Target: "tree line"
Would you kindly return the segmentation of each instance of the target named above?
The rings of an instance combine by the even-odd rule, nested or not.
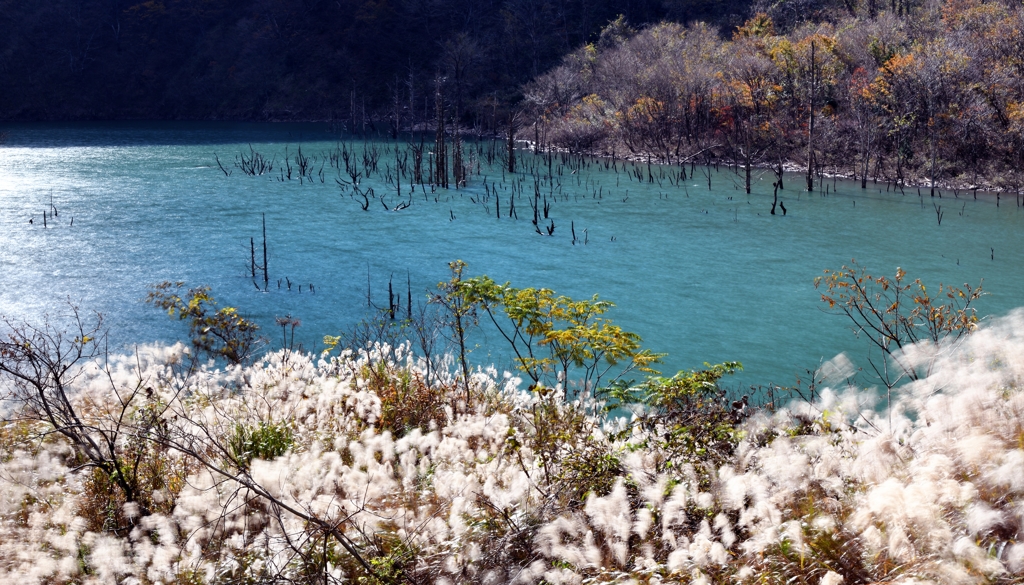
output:
[[[548,147],[655,158],[672,164],[727,162],[738,165],[749,193],[752,168],[774,169],[776,188],[782,188],[782,169],[798,166],[806,175],[806,187],[813,190],[828,173],[853,176],[866,188],[868,180],[882,180],[898,188],[913,184],[929,188],[933,197],[939,188],[996,188],[1020,194],[1024,153],[1024,8],[1017,3],[958,0],[914,6],[897,2],[887,4],[871,1],[835,5],[822,20],[793,22],[781,11],[755,14],[725,40],[709,25],[662,23],[636,31],[621,19],[605,28],[597,43],[585,45],[567,56],[560,65],[527,85],[525,95],[538,141]]]

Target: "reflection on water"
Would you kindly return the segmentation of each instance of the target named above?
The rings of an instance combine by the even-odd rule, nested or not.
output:
[[[491,141],[467,145],[467,158],[480,167],[462,190],[388,184],[384,177],[402,163],[381,139],[377,174],[361,183],[378,195],[364,211],[358,198],[338,185],[339,171],[322,156],[338,146],[338,137],[323,125],[120,123],[14,126],[0,156],[0,313],[22,320],[58,311],[64,298],[105,315],[115,344],[174,339],[183,329],[141,302],[150,283],[171,279],[210,285],[222,303],[238,306],[273,332],[273,317],[289,314],[303,320],[295,336],[307,346],[358,321],[366,312],[367,280],[374,299],[385,305],[389,277],[404,288],[408,277],[418,299],[446,277],[447,262],[460,257],[469,263],[468,274],[486,274],[518,286],[542,286],[577,297],[597,293],[619,305],[609,316],[642,335],[649,348],[669,353],[666,371],[733,359],[747,366],[738,383],[792,383],[798,373],[844,350],[856,361],[866,353],[866,341],[855,339],[842,319],[824,313],[811,281],[826,268],[836,268],[853,258],[873,271],[892,274],[898,265],[929,283],[983,283],[990,294],[977,306],[987,314],[1002,314],[1021,303],[1024,212],[1009,198],[1000,204],[945,192],[942,199],[887,193],[885,186],[838,182],[829,197],[792,191],[803,182],[794,176],[780,194],[789,213],[771,217],[771,174],[758,178],[753,195],[743,194],[740,177],[726,168],[711,171],[712,191],[702,170],[680,182],[676,170],[617,164],[616,172],[595,161],[579,169],[553,167],[525,152],[516,178],[487,163]],[[227,167],[250,146],[275,161],[275,171],[264,176],[224,175],[215,162],[215,153]],[[270,291],[257,292],[250,276],[250,237],[260,244],[262,213],[267,219]],[[299,144],[304,155],[317,157],[313,181],[281,180],[281,162],[287,150],[291,166]],[[553,236],[538,235],[531,221],[535,192],[551,207],[542,227],[555,223]],[[473,358],[482,363],[502,358],[486,353],[498,340],[481,339]],[[362,145],[349,140],[346,145],[361,162]],[[43,212],[57,210],[42,227]],[[940,227],[935,216],[939,204],[944,216]]]

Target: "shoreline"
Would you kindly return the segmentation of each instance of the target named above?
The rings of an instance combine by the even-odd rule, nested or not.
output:
[[[868,178],[866,190],[872,185],[886,185],[885,192],[898,192],[902,190],[904,195],[916,194],[923,197],[946,199],[951,193],[956,201],[962,196],[970,195],[972,199],[990,199],[999,202],[1004,198],[1015,196],[1018,206],[1024,206],[1024,188],[1016,192],[995,187],[987,180],[980,185],[956,185],[948,181],[936,181],[935,188],[937,195],[933,196],[922,191],[931,189],[930,182],[914,176],[908,177],[903,185],[899,185],[893,179],[882,176],[873,176]],[[631,153],[624,156],[612,150],[574,152],[569,149],[550,146],[537,148],[532,140],[520,139],[516,143],[526,144],[530,150],[536,153],[554,152],[565,153],[602,159],[610,159],[626,161],[636,164],[655,164],[663,166],[679,166],[678,161],[667,160],[660,156],[652,153],[646,154]],[[833,167],[829,172],[823,172],[815,177],[816,183],[821,183],[829,179],[838,179],[857,183],[860,179],[855,173],[839,171]],[[729,159],[712,159],[708,166],[718,167],[723,166],[741,172],[743,168],[742,164]],[[792,161],[785,161],[782,165],[784,173],[801,174],[806,173],[806,166]],[[751,164],[751,170],[774,172],[773,167],[763,164]],[[682,164],[705,167],[705,163],[693,163],[688,160]]]
[[[9,144],[10,135],[8,125],[38,124],[155,123],[243,123],[274,125],[279,124],[320,124],[344,126],[348,120],[324,118],[289,117],[247,118],[220,117],[200,118],[150,118],[141,117],[108,119],[93,118],[35,119],[29,120],[14,118],[0,119],[0,147]],[[901,186],[892,177],[872,176],[867,181],[872,185],[886,185],[885,192],[901,190],[903,195],[916,193],[922,197],[946,199],[951,193],[956,201],[963,195],[975,199],[990,199],[1000,203],[1002,199],[1013,196],[1018,207],[1024,205],[1024,189],[1016,191],[995,186],[992,181],[982,176],[980,184],[974,185],[947,180],[937,181],[935,187],[937,195],[922,192],[931,189],[930,180],[911,174]],[[600,159],[609,159],[678,167],[680,163],[653,153],[620,153],[615,149],[605,149],[576,151],[556,146],[538,146],[532,139],[516,138],[516,145],[536,153],[563,153]],[[855,182],[860,179],[856,173],[834,167],[816,176],[816,182],[821,183],[825,179],[838,179]],[[726,158],[713,159],[708,163],[694,163],[691,157],[683,157],[686,165],[724,167],[742,172],[742,164]],[[390,137],[390,128],[376,128],[380,121],[369,123],[370,128],[364,134],[341,131],[351,138],[364,138],[366,133]],[[805,173],[806,165],[790,160],[781,163],[785,173]],[[499,134],[479,132],[466,128],[460,131],[461,135],[484,139],[489,135],[493,138],[506,139]],[[432,123],[422,122],[414,125],[411,133],[433,132]],[[752,169],[774,173],[772,166],[761,163],[751,165]],[[411,130],[402,130],[398,135],[406,134]]]

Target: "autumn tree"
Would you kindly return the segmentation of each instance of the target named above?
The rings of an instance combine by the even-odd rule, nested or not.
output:
[[[751,193],[751,176],[752,166],[768,158],[769,149],[780,139],[774,112],[777,105],[781,88],[773,77],[775,71],[770,60],[765,53],[765,43],[760,37],[747,37],[733,42],[735,52],[727,62],[725,94],[719,114],[733,157],[741,163],[744,170],[744,184],[746,193]]]
[[[849,114],[846,118],[846,122],[855,139],[858,163],[854,171],[855,177],[859,166],[860,181],[862,190],[866,188],[870,167],[871,159],[877,139],[878,120],[875,111],[872,105],[870,83],[867,72],[861,67],[854,71],[849,79],[846,93],[847,105]]]
[[[244,317],[233,307],[219,307],[208,286],[190,288],[184,294],[180,292],[186,283],[166,281],[152,286],[146,298],[146,302],[166,311],[171,318],[187,322],[192,345],[199,354],[214,358],[221,358],[232,364],[244,364],[252,358],[264,340],[258,335],[259,325]]]
[[[912,136],[918,121],[919,111],[917,107],[919,92],[917,77],[920,64],[913,54],[897,54],[888,59],[881,67],[878,75],[870,86],[870,98],[881,113],[881,124],[890,143],[895,162],[895,177],[897,184],[905,184],[905,170],[913,154]]]
[[[910,280],[903,269],[897,268],[894,277],[872,275],[854,261],[838,270],[827,270],[813,281],[829,311],[850,319],[855,334],[864,336],[881,355],[877,357],[868,356],[868,362],[878,378],[886,387],[890,399],[892,390],[903,380],[917,380],[929,375],[938,355],[934,352],[922,366],[904,352],[912,346],[926,344],[934,351],[942,349],[944,344],[954,343],[975,330],[978,320],[974,304],[983,294],[981,285],[972,288],[968,283],[961,288],[941,284],[930,292],[920,279]]]
[[[806,165],[805,181],[808,192],[813,190],[819,147],[816,141],[815,128],[823,107],[834,99],[833,92],[842,71],[842,64],[836,53],[836,39],[826,31],[817,31],[796,39],[782,38],[771,47],[770,55],[777,68],[782,94],[788,106],[789,124],[792,129],[799,129],[804,135],[804,142]]]
[[[662,356],[641,348],[641,339],[637,334],[625,331],[603,315],[614,305],[595,296],[590,299],[578,300],[556,294],[550,289],[516,288],[507,283],[499,284],[484,275],[460,282],[459,288],[462,304],[477,306],[506,341],[515,358],[516,364],[536,385],[562,383],[565,388],[572,382],[578,382],[581,391],[595,391],[611,376],[614,381],[634,369],[653,374],[652,367]]]

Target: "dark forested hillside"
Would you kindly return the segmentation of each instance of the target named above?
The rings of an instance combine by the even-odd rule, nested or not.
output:
[[[433,80],[440,73],[456,84],[468,101],[487,99],[508,103],[522,83],[552,67],[567,52],[594,39],[602,27],[622,13],[632,23],[653,22],[671,12],[658,0],[329,0],[46,0],[38,2],[0,1],[0,119],[223,118],[250,119],[349,119],[401,117],[407,125],[411,108],[422,117],[426,97],[433,98]]]

